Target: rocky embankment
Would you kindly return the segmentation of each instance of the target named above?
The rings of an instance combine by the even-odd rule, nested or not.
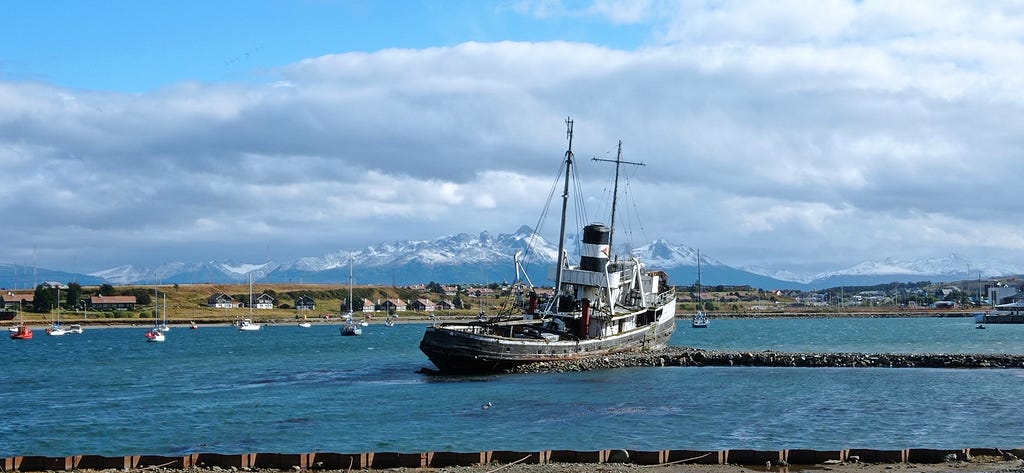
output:
[[[886,353],[799,353],[767,351],[729,351],[709,350],[687,347],[670,347],[660,351],[621,353],[604,357],[570,361],[537,363],[521,366],[513,371],[520,373],[582,371],[629,367],[680,366],[750,366],[773,367],[872,367],[905,368],[1024,368],[1024,355],[986,354],[908,354]]]

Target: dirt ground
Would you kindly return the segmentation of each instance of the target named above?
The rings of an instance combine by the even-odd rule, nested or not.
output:
[[[415,472],[432,473],[684,473],[753,473],[768,472],[787,473],[810,472],[863,473],[935,473],[944,472],[967,473],[1024,473],[1024,461],[1014,460],[1012,461],[990,461],[954,462],[935,464],[921,464],[905,463],[887,464],[852,463],[780,466],[700,465],[684,464],[646,466],[630,464],[580,464],[574,463],[491,465],[464,467],[434,468],[413,468],[378,470],[357,470],[375,473],[411,473]],[[328,473],[342,473],[340,470]]]

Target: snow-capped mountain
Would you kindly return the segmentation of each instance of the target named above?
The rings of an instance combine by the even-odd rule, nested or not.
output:
[[[792,281],[819,288],[846,285],[866,286],[898,281],[940,281],[998,277],[1019,274],[1024,274],[1024,266],[1001,263],[972,261],[956,253],[940,257],[913,260],[897,257],[890,257],[883,260],[863,262],[841,270],[823,272],[811,275],[801,275],[788,271],[756,268],[744,268],[749,271],[778,279]]]
[[[142,268],[129,264],[89,274],[113,284],[135,284],[221,282],[239,282],[248,280],[250,272],[256,280],[267,275],[274,267],[272,263],[254,264],[235,263],[231,261],[223,262],[212,261],[200,263],[169,262],[153,268]]]
[[[198,263],[172,262],[149,268],[129,264],[86,275],[76,275],[39,269],[41,280],[79,281],[83,284],[127,284],[227,282],[244,282],[251,276],[261,282],[348,283],[351,262],[353,279],[358,284],[402,285],[431,282],[448,283],[485,283],[510,281],[516,278],[513,257],[518,252],[531,281],[538,285],[549,285],[548,268],[556,260],[557,246],[534,234],[529,227],[523,226],[513,233],[493,235],[485,231],[475,235],[462,233],[426,240],[388,242],[355,250],[341,250],[316,257],[305,257],[289,262],[242,263],[209,261]],[[846,269],[803,276],[790,272],[760,268],[734,268],[700,252],[700,282],[705,285],[746,285],[766,289],[809,289],[841,286],[882,284],[897,281],[941,281],[974,278],[1024,274],[1024,268],[1003,264],[982,264],[954,254],[939,258],[912,260],[896,258],[858,264]],[[697,249],[659,239],[643,245],[615,240],[615,252],[621,257],[636,256],[650,268],[664,270],[674,285],[689,285],[698,282]],[[27,288],[25,274],[31,274],[31,267],[0,272],[0,287]],[[578,261],[579,235],[567,235],[567,251],[571,260]]]

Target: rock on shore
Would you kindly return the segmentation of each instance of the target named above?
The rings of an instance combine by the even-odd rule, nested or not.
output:
[[[663,350],[652,352],[630,352],[572,361],[535,363],[521,366],[512,371],[519,373],[584,371],[613,368],[668,366],[751,366],[774,367],[873,367],[906,368],[1024,368],[1024,355],[988,354],[916,354],[881,353],[801,353],[766,351],[730,351],[710,350],[688,347],[669,347]]]

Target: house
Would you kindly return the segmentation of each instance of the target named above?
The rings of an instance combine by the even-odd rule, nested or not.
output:
[[[363,312],[373,312],[375,309],[375,305],[373,301],[365,298],[362,301],[362,308]]]
[[[416,311],[424,311],[431,312],[435,310],[435,304],[428,299],[421,298],[414,301],[409,305],[409,309]]]
[[[382,302],[376,305],[374,310],[389,313],[402,311],[406,311],[408,309],[406,303],[400,299],[387,299]]]
[[[232,308],[237,306],[236,302],[234,301],[232,297],[222,292],[218,292],[207,299],[207,303],[208,307],[217,308]]]
[[[254,308],[259,309],[273,309],[276,301],[274,297],[269,294],[265,292],[255,298],[254,304]]]
[[[314,299],[307,295],[303,295],[298,297],[295,301],[295,310],[315,310],[316,305]]]
[[[62,289],[66,290],[68,288],[66,284],[61,283],[57,281],[45,281],[40,284],[40,286],[45,289],[54,289],[52,288]]]
[[[439,310],[453,310],[454,307],[453,307],[452,303],[446,300],[441,300],[436,304],[436,308]]]
[[[32,306],[34,299],[34,293],[26,293],[18,294],[8,291],[0,297],[0,308],[5,309],[13,309],[22,310],[27,306]]]
[[[134,310],[137,301],[135,296],[108,296],[96,295],[89,298],[88,303],[91,309],[99,311],[110,310]]]

